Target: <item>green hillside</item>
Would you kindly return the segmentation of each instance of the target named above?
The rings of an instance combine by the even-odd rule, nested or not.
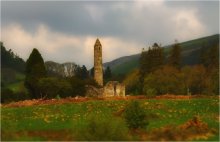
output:
[[[219,34],[214,35],[201,38],[188,41],[180,43],[181,48],[182,52],[182,65],[191,65],[198,64],[200,59],[200,55],[202,51],[203,50],[207,50],[211,47],[219,43]],[[138,55],[134,55],[118,58],[120,59],[116,59],[111,62],[105,63],[104,66],[110,66],[112,70],[113,74],[117,75],[118,74],[126,74],[130,72],[134,69],[138,67],[140,54],[136,54]],[[165,55],[167,58],[172,45],[167,45],[169,46],[164,46],[164,49]]]
[[[122,64],[120,64],[117,66],[112,67],[112,70],[113,74],[125,74],[132,69],[139,67],[138,66],[138,62],[139,58],[133,58],[133,60],[131,60]]]

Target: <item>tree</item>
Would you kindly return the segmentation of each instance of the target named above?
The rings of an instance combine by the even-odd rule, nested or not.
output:
[[[201,52],[200,57],[201,64],[208,70],[206,73],[205,83],[207,88],[206,88],[204,92],[207,94],[219,94],[219,43],[216,43],[218,44],[212,45],[212,44],[208,46],[206,44],[206,46],[204,45]],[[208,51],[207,49],[208,47]]]
[[[76,77],[72,77],[69,79],[70,85],[71,83],[72,92],[72,96],[85,96],[86,91],[85,86],[85,80],[80,79]]]
[[[194,94],[201,94],[205,92],[205,89],[207,92],[207,85],[209,85],[210,84],[206,81],[210,80],[208,78],[209,76],[207,75],[205,67],[202,65],[196,65],[191,67],[187,66],[182,68],[181,71],[183,75],[183,81],[185,88],[185,92],[187,89],[187,93]]]
[[[90,77],[94,78],[94,67],[92,67],[89,74],[90,76]]]
[[[89,74],[86,67],[85,66],[84,64],[81,68],[79,65],[76,67],[75,73],[76,71],[76,77],[80,78],[78,79],[83,79],[83,80],[88,78],[89,76]]]
[[[104,78],[106,79],[110,79],[112,76],[111,69],[108,65],[104,73]]]
[[[63,79],[59,79],[55,77],[47,77],[39,79],[38,83],[38,87],[42,94],[44,98],[54,98],[58,96],[61,97],[68,97],[72,95],[72,91],[71,84],[67,81]]]
[[[1,46],[1,67],[4,68],[10,68],[22,73],[24,72],[25,64],[25,63],[22,58],[21,59],[18,55],[14,54],[12,50],[11,49],[7,50],[6,49],[3,44],[4,43],[0,42]]]
[[[140,70],[141,76],[145,76],[144,75],[154,71],[164,64],[164,55],[163,50],[157,43],[153,43],[155,44],[151,47],[153,48],[149,47],[150,48],[146,51],[142,51],[140,59]]]
[[[42,97],[42,95],[39,89],[37,84],[40,78],[46,77],[46,70],[43,59],[41,55],[37,49],[35,47],[27,60],[26,64],[26,68],[25,72],[26,76],[25,81],[25,85],[29,92],[32,96],[32,98],[38,98]]]
[[[145,75],[144,86],[144,93],[148,95],[151,95],[150,92],[160,94],[167,94],[171,93],[176,94],[182,94],[184,93],[183,84],[181,78],[181,76],[180,71],[179,71],[175,68],[172,66],[166,65],[158,69],[152,73],[146,76]],[[154,95],[153,93],[152,95]]]
[[[211,46],[205,46],[205,44],[202,48],[200,55],[200,60],[201,64],[203,64],[206,68],[210,69],[208,70],[215,68],[213,69],[218,69],[219,67],[219,43],[210,47]],[[208,47],[208,51],[207,49]]]
[[[151,73],[147,75],[147,77],[146,75],[144,79],[143,92],[145,95],[150,97],[154,96],[158,94],[157,91],[157,89],[156,84],[157,86],[156,82],[157,84],[155,76]]]
[[[146,51],[142,51],[140,59],[140,84],[141,88],[143,88],[144,81],[144,77],[148,74],[151,73],[161,67],[164,63],[164,53],[162,48],[156,43],[153,43],[155,44]],[[142,89],[141,93],[144,91]]]
[[[141,107],[139,103],[137,101],[133,101],[126,107],[124,116],[127,124],[129,128],[134,129],[147,127],[145,126],[149,124],[148,123],[146,119],[146,115],[144,111]]]
[[[141,92],[141,88],[139,87],[141,87],[140,83],[140,79],[139,79],[140,77],[139,70],[137,69],[133,71],[127,75],[123,82],[124,83],[126,87],[126,91],[129,95],[129,93],[136,95],[139,95]]]
[[[170,55],[168,59],[168,64],[177,68],[180,68],[181,64],[181,48],[179,44],[178,42],[177,44],[177,40],[176,42],[172,47]]]
[[[82,79],[87,79],[89,77],[87,69],[84,64],[81,69],[82,75]]]

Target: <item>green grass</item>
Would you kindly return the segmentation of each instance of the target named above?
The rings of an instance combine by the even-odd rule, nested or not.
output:
[[[70,138],[70,140],[75,140],[74,135],[82,129],[85,128],[88,123],[90,116],[105,120],[118,119],[124,121],[122,115],[114,115],[125,107],[129,101],[120,100],[118,101],[92,101],[77,103],[57,105],[47,105],[35,106],[16,108],[1,108],[1,122],[2,140],[59,140],[65,140]],[[149,124],[145,130],[148,131],[168,125],[178,125],[182,124],[194,116],[200,116],[201,119],[208,124],[209,127],[215,129],[219,132],[219,120],[217,119],[219,116],[219,102],[218,98],[214,99],[204,99],[200,99],[184,100],[138,100],[141,104],[142,107],[147,114],[152,117],[149,118]],[[218,133],[214,136],[209,138],[209,140],[219,140]],[[32,132],[36,132],[41,133],[36,136],[32,134]],[[49,136],[52,134],[47,134],[47,132],[53,133],[54,132],[56,136]],[[63,131],[67,131],[66,133],[62,134]],[[56,135],[58,131],[60,135]],[[121,125],[125,125],[123,122]]]

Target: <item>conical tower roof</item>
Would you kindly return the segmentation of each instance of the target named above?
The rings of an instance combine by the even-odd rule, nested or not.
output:
[[[101,44],[98,38],[97,37],[95,44],[96,45],[101,45]]]

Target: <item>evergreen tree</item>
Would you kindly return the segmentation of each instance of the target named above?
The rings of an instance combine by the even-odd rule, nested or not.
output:
[[[104,73],[104,78],[106,79],[110,79],[112,76],[111,69],[108,65]]]
[[[163,66],[164,61],[164,57],[163,50],[157,43],[154,43],[152,50],[152,52],[150,58],[152,60],[152,64],[150,72],[154,71],[159,68],[162,64]]]
[[[90,71],[90,77],[94,78],[94,67],[92,67]]]
[[[204,65],[204,66],[208,71],[206,75],[207,80],[206,83],[209,86],[207,90],[209,91],[206,91],[210,94],[214,93],[215,94],[219,94],[219,43],[215,44],[217,45],[203,46],[200,57],[201,61],[200,63]],[[207,49],[208,47],[208,51]]]
[[[148,74],[156,70],[164,64],[164,53],[162,48],[156,43],[153,43],[155,44],[151,47],[149,47],[148,51],[144,51],[144,49],[141,54],[140,61],[140,87],[143,88],[144,81],[144,77]],[[140,93],[142,93],[141,91]]]
[[[81,68],[79,65],[76,67],[75,73],[76,71],[76,77],[80,79],[87,79],[88,77],[88,72],[86,67],[85,66],[84,64]]]
[[[200,63],[202,64],[206,67],[210,69],[216,69],[214,68],[218,69],[219,67],[219,43],[210,47],[208,46],[203,46],[201,51],[200,58]],[[206,49],[209,48],[208,50]]]
[[[181,64],[181,48],[179,44],[178,42],[177,44],[177,40],[176,42],[173,46],[171,50],[171,51],[170,55],[168,59],[168,63],[172,66],[177,67],[175,68],[180,68]]]
[[[85,66],[84,64],[81,69],[82,75],[82,79],[87,79],[88,77],[88,72],[86,67]]]
[[[140,59],[140,72],[143,77],[144,75],[154,71],[155,70],[159,67],[164,64],[164,55],[163,50],[157,43],[154,43],[154,44],[151,49],[150,47],[149,47],[148,51],[142,51]]]
[[[25,81],[25,85],[29,92],[32,96],[32,98],[38,98],[42,97],[42,95],[38,88],[38,83],[39,79],[40,79],[46,76],[46,70],[43,59],[41,55],[37,49],[35,47],[27,60],[26,65],[26,71],[25,69],[26,76]]]

